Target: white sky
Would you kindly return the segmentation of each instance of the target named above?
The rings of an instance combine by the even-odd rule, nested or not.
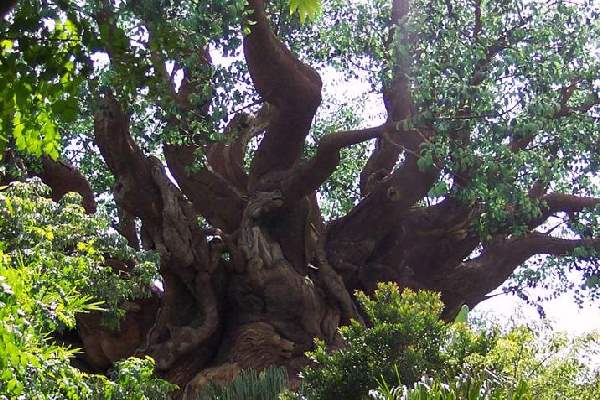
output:
[[[555,330],[565,332],[571,336],[580,335],[595,330],[600,330],[600,309],[598,304],[585,304],[582,309],[575,303],[570,293],[567,293],[553,300],[543,303],[548,319]],[[488,314],[499,322],[513,320],[524,323],[530,320],[535,320],[540,319],[535,308],[526,304],[523,300],[511,295],[499,295],[483,302],[474,308],[473,312],[477,314]]]

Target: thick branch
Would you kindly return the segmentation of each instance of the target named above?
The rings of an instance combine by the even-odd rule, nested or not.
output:
[[[273,105],[278,110],[273,115],[264,138],[257,151],[251,168],[250,189],[254,189],[264,175],[270,172],[287,170],[301,157],[305,137],[308,133],[314,114],[321,101],[321,81],[319,75],[310,67],[298,60],[276,37],[270,27],[264,9],[264,2],[260,0],[250,0],[249,5],[252,11],[250,18],[253,22],[250,34],[244,37],[244,53],[255,88],[264,100]]]
[[[208,220],[211,225],[222,229],[226,232],[233,232],[239,225],[244,202],[242,194],[235,189],[232,184],[219,175],[210,171],[204,167],[193,167],[196,161],[195,146],[175,145],[164,145],[164,153],[170,172],[174,176],[180,187],[193,204],[195,209]]]
[[[388,119],[394,121],[400,121],[410,116],[414,111],[414,107],[410,90],[410,83],[407,74],[408,59],[397,59],[392,67],[392,80],[388,84],[384,84],[383,93],[384,104],[388,113]],[[409,0],[394,0],[392,6],[392,14],[390,22],[391,27],[389,35],[396,36],[396,31],[401,20],[408,14],[409,8]],[[395,46],[401,44],[407,46],[411,43],[411,38],[407,37],[402,37],[399,43],[394,43]]]
[[[67,192],[74,192],[79,193],[82,197],[82,204],[87,213],[91,214],[96,211],[96,205],[93,192],[87,179],[74,167],[62,161],[55,161],[45,155],[42,159],[42,171],[37,174],[46,185],[50,186],[52,193],[52,200],[59,201]]]
[[[298,60],[280,41],[271,30],[269,22],[265,13],[263,0],[249,0],[249,5],[252,11],[250,18],[253,23],[250,27],[251,33],[244,38],[244,53],[255,88],[265,100],[281,109],[294,109],[305,110],[310,113],[310,108],[316,109],[321,100],[321,80],[315,70]]]
[[[479,257],[462,263],[458,268],[451,272],[446,271],[443,275],[437,276],[437,289],[442,291],[448,298],[458,299],[469,306],[473,306],[484,299],[486,294],[493,290],[506,281],[516,268],[533,256],[539,254],[544,254],[556,256],[563,256],[568,254],[578,247],[589,247],[600,250],[600,239],[565,239],[553,237],[537,233],[533,233],[526,236],[504,240],[488,245]],[[462,304],[449,304],[449,308],[458,307]]]
[[[474,9],[475,18],[473,32],[473,37],[476,41],[478,39],[482,29],[482,23],[481,4],[481,0],[475,0],[474,5],[475,11]]]
[[[586,209],[594,209],[600,202],[600,198],[592,197],[579,196],[562,193],[550,193],[540,198],[542,205],[542,214],[528,223],[531,229],[532,229],[544,223],[552,215],[559,212],[569,213],[580,212]]]
[[[540,199],[546,203],[547,211],[551,213],[559,212],[578,212],[588,208],[593,208],[600,202],[600,198],[579,196],[561,193],[550,193]]]
[[[232,184],[240,191],[246,192],[248,184],[248,178],[244,166],[247,147],[251,139],[265,132],[269,123],[274,108],[265,102],[260,110],[254,115],[249,115],[245,113],[240,113],[235,116],[225,129],[224,134],[226,139],[213,144],[210,147],[207,154],[207,161],[211,170],[228,180]]]
[[[118,202],[122,202],[125,209],[133,215],[147,221],[152,221],[159,224],[161,219],[160,212],[162,206],[160,196],[154,184],[150,171],[150,166],[144,154],[129,134],[129,118],[112,95],[106,94],[103,99],[100,111],[95,115],[94,124],[95,141],[109,169],[117,179],[117,184],[115,188],[115,196]]]
[[[392,66],[392,81],[383,84],[383,99],[387,114],[388,123],[399,121],[409,118],[414,112],[414,106],[410,90],[410,83],[407,77],[406,68],[407,60],[395,60],[396,64]],[[374,179],[378,179],[390,173],[395,166],[402,149],[386,140],[381,138],[376,141],[376,146],[367,163],[361,172],[359,185],[363,196],[367,195],[371,188],[370,182]],[[389,43],[393,42],[398,23],[408,13],[409,5],[409,0],[394,0],[392,6],[390,37]],[[402,38],[405,45],[409,42],[409,38]]]
[[[403,146],[407,151],[406,159],[402,166],[380,182],[375,184],[370,194],[365,198],[347,215],[335,222],[329,231],[329,239],[333,241],[360,241],[368,238],[375,242],[389,233],[390,229],[394,229],[411,207],[418,201],[425,197],[438,176],[438,170],[433,167],[421,170],[417,164],[418,156],[418,145],[432,134],[424,131],[410,131],[398,136],[403,139]]]
[[[292,202],[301,198],[318,189],[321,185],[333,172],[339,164],[340,158],[340,152],[343,148],[360,143],[364,141],[379,137],[386,127],[383,125],[372,128],[339,132],[325,136],[319,143],[315,156],[310,160],[292,173],[293,174],[282,182],[282,193],[287,202]]]

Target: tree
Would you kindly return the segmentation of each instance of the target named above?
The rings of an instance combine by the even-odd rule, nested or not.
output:
[[[232,377],[242,369],[284,365],[293,381],[316,337],[334,345],[338,326],[363,319],[356,305],[355,290],[372,292],[380,281],[393,281],[403,288],[440,291],[446,320],[453,317],[463,304],[472,307],[509,279],[506,289],[527,298],[529,287],[561,282],[554,292],[576,288],[579,297],[597,297],[599,285],[597,204],[599,111],[597,41],[600,36],[599,8],[596,1],[571,2],[378,0],[370,2],[323,1],[321,18],[311,23],[299,23],[319,12],[314,1],[213,0],[43,1],[20,1],[2,20],[2,67],[14,78],[0,87],[10,108],[3,109],[4,162],[2,182],[38,174],[51,188],[55,201],[71,190],[81,194],[87,211],[103,210],[113,214],[115,227],[135,249],[155,250],[160,256],[161,306],[143,344],[127,350],[152,356],[167,379],[190,390],[211,378]],[[341,110],[322,97],[322,66],[365,79],[381,96],[387,117],[381,125],[359,128],[357,104]],[[22,122],[25,117],[30,121],[51,120],[61,133],[64,162],[51,153],[38,160],[22,153],[29,145],[18,134],[39,131]],[[123,345],[116,339],[91,333],[83,350]],[[78,81],[78,118],[71,114],[73,91],[44,91],[64,78],[67,89]],[[40,51],[46,41],[72,45],[60,60]],[[71,33],[55,38],[56,26]]]

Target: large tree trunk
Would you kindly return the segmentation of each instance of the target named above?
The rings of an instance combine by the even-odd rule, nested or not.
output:
[[[597,204],[598,200],[532,190],[531,196],[545,203],[544,214],[530,223],[531,232],[517,238],[503,233],[484,243],[471,227],[480,215],[479,207],[449,197],[433,207],[418,206],[438,177],[436,166],[424,169],[417,166],[419,146],[436,134],[432,125],[406,130],[400,122],[415,113],[405,73],[398,66],[383,93],[389,119],[383,125],[361,130],[339,132],[325,136],[312,159],[301,161],[306,136],[321,100],[321,80],[316,71],[301,62],[273,35],[261,0],[250,0],[251,33],[244,37],[244,53],[255,88],[266,105],[257,115],[239,114],[225,130],[230,139],[222,143],[164,144],[165,165],[157,158],[146,155],[130,136],[128,113],[110,93],[104,94],[94,124],[95,141],[116,182],[113,194],[119,210],[119,229],[132,245],[158,251],[164,290],[158,307],[155,300],[134,305],[118,333],[107,333],[87,318],[80,321],[80,333],[90,365],[103,370],[120,357],[133,354],[150,354],[164,376],[181,387],[189,400],[210,379],[227,381],[243,369],[283,365],[294,382],[315,337],[335,344],[337,328],[352,319],[361,320],[353,298],[355,290],[372,291],[380,281],[394,281],[401,287],[440,291],[446,306],[445,317],[450,319],[463,304],[474,306],[507,278],[517,266],[536,253],[562,255],[580,245],[599,245],[590,239],[573,240],[557,239],[533,231],[556,211],[576,211]],[[376,138],[377,145],[361,175],[362,200],[348,215],[325,225],[314,194],[339,164],[341,148]],[[88,211],[95,210],[88,186],[69,166],[46,161],[42,176],[53,188],[56,199],[71,190],[83,193]],[[247,143],[258,134],[264,134],[248,172],[243,167]],[[181,115],[189,111],[188,90],[171,93]],[[407,13],[407,1],[395,0],[391,25]],[[207,154],[207,166],[192,168],[197,149]],[[191,87],[195,77],[185,75],[181,88]],[[185,128],[185,118],[172,121],[173,128]],[[141,221],[141,235],[136,232],[134,219]],[[468,258],[480,246],[479,256]],[[165,62],[155,53],[157,65]],[[201,226],[198,222],[200,215],[207,223]],[[177,183],[170,180],[167,169]]]

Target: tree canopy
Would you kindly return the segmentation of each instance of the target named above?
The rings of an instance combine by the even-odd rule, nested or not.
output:
[[[317,337],[330,347],[340,340],[338,326],[372,323],[355,292],[373,293],[380,282],[391,281],[402,288],[440,292],[443,319],[452,320],[462,306],[473,307],[498,287],[535,304],[567,291],[580,303],[600,296],[599,168],[600,164],[600,4],[596,1],[375,0],[371,1],[311,0],[19,0],[5,3],[0,10],[0,183],[6,190],[27,190],[14,183],[38,176],[51,190],[28,189],[29,213],[36,197],[60,202],[69,192],[79,193],[86,214],[98,213],[104,222],[78,214],[78,228],[57,242],[53,228],[63,223],[70,206],[50,206],[43,218],[12,213],[4,201],[3,250],[20,251],[33,244],[10,230],[35,222],[32,232],[48,242],[37,249],[44,274],[72,274],[73,281],[94,288],[79,306],[72,308],[67,331],[83,349],[82,362],[92,371],[107,371],[120,357],[149,354],[164,377],[184,388],[200,387],[209,377],[234,375],[243,369],[285,366],[293,383]],[[72,319],[100,299],[119,322],[106,327],[107,315],[98,312]],[[99,239],[93,247],[83,236],[120,237],[109,244]],[[154,272],[135,267],[145,257],[153,257]],[[76,258],[81,268],[69,269],[70,253],[87,251]],[[345,91],[360,85],[366,89],[357,98]]]

